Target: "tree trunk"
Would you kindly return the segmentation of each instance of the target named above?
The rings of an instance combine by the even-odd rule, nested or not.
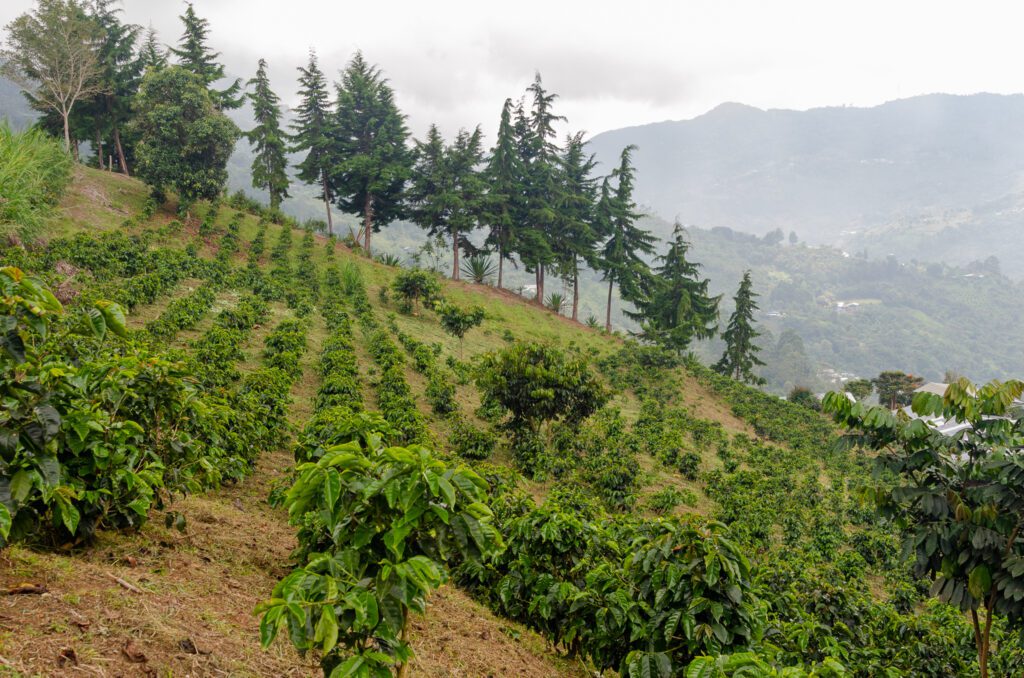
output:
[[[96,133],[94,153],[96,153],[98,169],[102,170],[104,169],[103,154],[103,145],[99,125],[97,120],[95,133]]]
[[[117,154],[122,173],[127,176],[130,176],[128,165],[120,137],[119,132],[119,128],[115,125],[113,129],[113,135]]]
[[[327,178],[326,174],[322,174],[323,194],[325,204],[327,220],[328,234],[333,236],[333,224],[331,210],[329,189],[327,183]]]
[[[614,280],[610,277],[609,282],[607,301],[606,318],[606,323],[605,328],[607,332],[611,333],[611,314],[612,296]]]
[[[572,318],[573,321],[578,321],[579,286],[578,281],[578,268],[574,266],[573,277],[573,293]]]
[[[458,232],[453,229],[452,233],[453,243],[453,267],[452,280],[456,281],[460,280],[460,259],[459,236]]]
[[[69,119],[70,111],[62,111],[61,113],[63,121],[63,127],[65,143],[65,150],[71,153],[71,144],[69,126]],[[74,156],[77,161],[78,158],[77,145],[74,152]]]
[[[502,290],[503,284],[503,271],[504,253],[499,243],[498,253],[499,257],[497,287]]]
[[[364,223],[363,227],[364,235],[364,248],[366,256],[371,256],[371,240],[373,209],[373,199],[371,194],[366,195],[364,207]]]
[[[538,264],[535,269],[535,289],[536,287],[534,303],[539,305],[543,305],[543,282],[542,273],[543,269],[541,264]]]

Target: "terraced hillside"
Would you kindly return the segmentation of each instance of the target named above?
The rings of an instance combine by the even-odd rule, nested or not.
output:
[[[506,548],[480,559],[450,557],[446,583],[428,597],[425,614],[410,617],[411,676],[552,676],[681,674],[694,658],[744,652],[769,675],[778,666],[799,667],[797,675],[874,675],[884,667],[927,667],[922,675],[968,675],[974,657],[970,625],[951,608],[929,602],[898,552],[896,532],[855,499],[868,477],[866,460],[832,449],[833,429],[820,415],[720,377],[699,365],[592,330],[491,287],[436,279],[447,304],[483,307],[484,321],[461,341],[444,331],[433,309],[404,312],[392,284],[401,271],[353,253],[335,242],[224,203],[199,205],[184,219],[147,201],[146,188],[133,180],[80,167],[55,219],[40,242],[5,247],[2,260],[38,277],[63,301],[67,313],[107,298],[127,309],[127,335],[151,355],[186,361],[200,414],[220,423],[202,429],[218,463],[183,463],[164,473],[172,500],[148,506],[148,522],[125,518],[117,529],[97,529],[89,539],[17,540],[0,550],[0,586],[30,593],[0,597],[0,664],[13,675],[46,675],[71,670],[96,675],[320,675],[320,654],[294,651],[286,630],[264,650],[258,605],[267,599],[311,602],[286,587],[294,571],[312,582],[308,543],[298,541],[321,528],[284,510],[304,477],[329,476],[339,428],[383,414],[375,425],[391,445],[424,446],[452,469],[470,467],[489,484],[479,516],[458,514],[472,534],[451,537],[465,549],[493,534]],[[542,428],[540,446],[527,465],[504,411],[484,395],[477,379],[483,357],[534,344],[555,348],[594,378],[608,399],[580,422],[555,422]],[[133,380],[160,361],[150,357],[121,376]],[[316,502],[336,492],[326,483],[306,499]],[[1016,654],[1006,633],[1004,664],[1010,671]],[[217,410],[219,393],[235,408],[218,419]],[[69,528],[69,513],[60,507],[50,518]],[[95,524],[118,523],[104,515]]]

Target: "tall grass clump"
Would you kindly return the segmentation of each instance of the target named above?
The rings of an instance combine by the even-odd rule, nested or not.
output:
[[[16,233],[23,237],[33,235],[49,216],[70,180],[72,161],[59,142],[38,130],[31,129],[15,133],[5,120],[0,125],[0,234]]]

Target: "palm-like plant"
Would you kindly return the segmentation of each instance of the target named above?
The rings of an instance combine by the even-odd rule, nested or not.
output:
[[[470,256],[463,261],[461,268],[463,275],[470,279],[474,284],[489,284],[496,273],[497,269],[491,258],[485,255],[479,254]]]
[[[548,308],[557,313],[561,313],[566,301],[564,295],[557,293],[552,293],[547,298],[545,304]]]
[[[592,314],[589,314],[585,321],[585,324],[588,328],[595,329],[599,328],[599,321],[597,317]]]
[[[375,257],[378,262],[391,267],[401,267],[402,263],[402,259],[397,255],[390,253],[381,253]]]

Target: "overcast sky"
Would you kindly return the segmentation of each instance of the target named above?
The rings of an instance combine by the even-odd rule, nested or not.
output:
[[[430,1],[196,0],[196,11],[211,22],[210,44],[222,53],[228,70],[248,79],[261,56],[269,60],[272,85],[285,103],[294,103],[295,67],[304,63],[309,49],[315,47],[331,80],[357,48],[389,76],[413,132],[419,136],[434,121],[447,134],[480,123],[492,135],[505,97],[519,97],[539,69],[548,88],[561,96],[556,111],[567,116],[572,129],[591,133],[663,120],[691,118],[729,100],[766,108],[806,108],[829,105],[870,105],[923,93],[1021,92],[1024,88],[1024,41],[1020,37],[1024,6],[1011,1],[811,0],[632,0],[628,2],[550,0],[506,2],[436,0]],[[164,43],[179,40],[184,3],[175,0],[123,0],[127,21],[156,27]],[[0,23],[5,24],[32,6],[31,0],[0,1]]]

